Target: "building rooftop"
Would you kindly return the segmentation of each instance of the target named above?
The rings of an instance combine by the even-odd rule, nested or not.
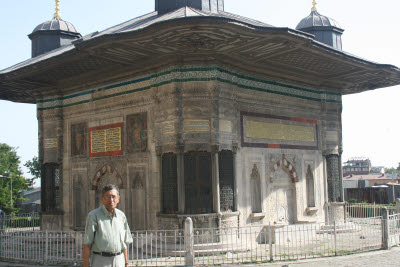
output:
[[[372,174],[348,175],[343,177],[343,181],[347,181],[364,180],[392,180],[392,178],[395,180],[400,180],[400,177],[394,177],[390,174],[374,174],[376,173]]]
[[[72,23],[69,22],[61,19],[62,18],[54,18],[51,20],[47,21],[40,24],[33,30],[31,34],[33,34],[39,31],[61,31],[78,33],[78,32]]]
[[[297,30],[305,29],[313,27],[335,27],[341,29],[341,27],[338,22],[335,21],[335,20],[323,15],[322,15],[316,11],[312,11],[309,15],[301,20],[296,27]]]
[[[190,7],[182,7],[171,12],[159,14],[157,10],[101,31],[85,35],[69,44],[37,56],[0,71],[0,99],[17,102],[36,103],[38,99],[52,95],[62,79],[65,90],[71,93],[78,92],[77,84],[96,86],[101,82],[98,74],[102,72],[101,77],[108,77],[107,72],[128,71],[123,67],[128,66],[130,71],[144,71],[143,66],[145,61],[152,62],[155,58],[166,57],[172,58],[203,55],[203,58],[222,58],[231,65],[257,70],[264,77],[271,77],[276,81],[313,89],[326,90],[336,94],[350,94],[400,84],[400,69],[395,66],[375,63],[331,47],[314,39],[314,35],[285,27],[275,27],[269,24],[223,11],[211,12]],[[75,29],[72,24],[43,23],[39,29],[55,27]],[[67,84],[74,85],[74,89],[67,88]]]

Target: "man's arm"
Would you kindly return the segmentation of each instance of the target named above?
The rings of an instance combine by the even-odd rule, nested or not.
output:
[[[83,247],[83,265],[84,267],[88,267],[90,266],[89,263],[90,251],[91,245],[89,244],[84,244]]]
[[[127,249],[124,249],[123,251],[125,259],[125,266],[126,266],[130,265],[128,263],[128,256]]]

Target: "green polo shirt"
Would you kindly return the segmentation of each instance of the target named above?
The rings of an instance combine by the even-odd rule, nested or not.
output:
[[[91,251],[102,252],[108,252],[115,253],[120,252],[126,249],[128,244],[133,241],[127,220],[125,214],[116,208],[113,217],[103,205],[102,206],[90,212],[87,217],[85,231],[84,244],[91,244]]]

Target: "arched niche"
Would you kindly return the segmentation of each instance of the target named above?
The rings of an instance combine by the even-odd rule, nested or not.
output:
[[[121,176],[118,172],[117,170],[107,163],[104,163],[103,166],[98,169],[95,174],[93,178],[92,186],[92,190],[95,191],[95,207],[98,207],[100,203],[100,198],[103,187],[109,184],[111,184],[116,185],[119,189],[123,189],[124,187],[123,182]]]
[[[281,168],[286,172],[288,173],[291,179],[292,183],[294,183],[298,182],[298,175],[295,168],[293,164],[287,160],[283,155],[282,158],[283,159],[278,160],[273,166],[269,179],[270,183],[273,183],[274,181],[274,175],[276,171],[280,168]]]
[[[272,163],[273,164],[269,175],[269,190],[268,190],[270,199],[269,208],[268,208],[271,215],[271,220],[276,224],[293,224],[296,220],[297,201],[296,196],[296,184],[298,181],[298,174],[293,163],[286,159],[282,154],[282,158]]]

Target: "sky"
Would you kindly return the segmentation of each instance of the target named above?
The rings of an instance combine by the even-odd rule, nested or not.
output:
[[[353,157],[368,157],[374,166],[397,167],[400,160],[400,144],[399,137],[400,129],[399,116],[400,86],[343,96],[343,161]],[[400,22],[399,18],[400,0],[373,1],[369,0],[316,0],[318,12],[336,20],[345,31],[342,37],[344,51],[371,61],[400,66]],[[30,58],[31,54],[31,42],[27,36],[39,24],[54,17],[55,0],[17,0],[12,1],[0,0],[0,70]],[[154,0],[60,0],[61,18],[71,22],[82,35],[102,30],[154,10]],[[0,100],[0,143],[6,143],[16,148],[23,164],[38,154],[36,108],[35,104],[23,104]],[[275,26],[294,28],[301,19],[309,15],[312,5],[312,0],[225,0],[225,11],[256,19]],[[31,177],[23,166],[26,177]]]

